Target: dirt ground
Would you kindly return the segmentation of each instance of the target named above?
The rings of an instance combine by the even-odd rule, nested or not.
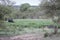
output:
[[[24,34],[26,35],[21,35],[10,37],[0,37],[0,40],[39,40],[44,37],[42,36],[44,35],[36,34]]]
[[[53,35],[49,37],[44,38],[44,35],[42,34],[24,34],[26,35],[21,35],[10,37],[0,37],[0,40],[60,40],[60,34],[56,35],[58,34],[54,35]]]

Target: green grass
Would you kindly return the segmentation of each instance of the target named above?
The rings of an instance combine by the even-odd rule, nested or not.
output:
[[[15,19],[14,22],[16,23],[11,23],[7,22],[7,25],[11,26],[22,27],[42,27],[44,25],[49,25],[53,24],[52,20],[46,19]]]
[[[27,29],[33,28],[31,29],[35,28],[34,31],[37,27],[38,29],[46,25],[50,25],[55,23],[51,22],[53,21],[49,19],[14,19],[14,23],[6,22],[5,21],[6,26],[6,30],[4,34],[12,35],[13,34],[14,35],[26,33],[26,31],[28,31],[28,34],[31,30],[30,31],[28,30],[24,30],[24,28],[29,28]],[[1,34],[3,33],[2,31]]]

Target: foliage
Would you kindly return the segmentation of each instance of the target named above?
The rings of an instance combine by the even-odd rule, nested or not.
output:
[[[50,16],[53,20],[56,24],[56,22],[58,22],[59,17],[60,15],[59,16],[60,12],[60,8],[59,3],[60,5],[59,1],[60,2],[59,0],[48,0],[50,1],[46,0],[41,1],[44,3],[42,5],[41,3],[41,9],[44,10],[45,10],[46,15]],[[54,19],[57,15],[58,18],[57,21],[55,22]],[[46,2],[44,2],[44,1],[45,1]]]
[[[22,4],[20,7],[20,11],[22,11],[22,12],[27,10],[30,6],[30,4],[26,3]]]
[[[0,28],[3,28],[4,30],[5,26],[4,19],[5,15],[7,15],[11,13],[11,9],[8,7],[10,6],[0,5]]]
[[[14,20],[15,22],[14,23],[10,23],[5,21],[6,27],[6,29],[5,30],[1,29],[2,31],[0,33],[3,32],[2,34],[4,34],[4,33],[9,35],[13,35],[20,34],[22,30],[23,33],[25,27],[26,28],[30,28],[28,29],[33,28],[37,28],[35,29],[39,28],[38,29],[44,26],[54,24],[52,21],[53,20],[47,19],[16,19]]]
[[[7,6],[1,5],[0,6],[0,18],[1,20],[4,16],[5,15],[11,13],[11,11]]]
[[[50,1],[46,0],[41,1],[43,2],[43,4],[41,4],[42,9],[44,10],[45,8],[45,13],[49,15],[55,23],[56,24],[59,24],[58,20],[60,20],[60,14],[59,16],[60,12],[60,0],[48,0]],[[58,29],[57,26],[58,28],[58,25],[56,25],[57,27],[56,26],[55,31],[53,32],[57,33]],[[55,18],[57,15],[58,19],[56,20]],[[45,1],[46,2],[44,2],[44,1]]]

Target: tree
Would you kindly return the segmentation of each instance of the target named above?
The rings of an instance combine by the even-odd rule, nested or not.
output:
[[[13,5],[16,3],[9,0],[0,0],[0,28],[6,28],[5,25],[4,21],[6,20],[4,19],[6,15],[7,15],[7,16],[11,14]]]
[[[42,2],[40,6],[42,10],[45,10],[45,12],[48,15],[52,18],[53,21],[58,24],[58,19],[60,20],[60,15],[59,14],[60,14],[59,10],[60,11],[60,5],[59,4],[60,4],[60,0],[44,0],[42,1],[43,3]],[[58,30],[57,27],[55,27],[55,33],[57,33],[57,30]],[[55,17],[57,17],[56,20]],[[57,19],[57,18],[59,18]]]
[[[11,13],[11,11],[8,6],[0,5],[0,28],[5,28],[4,25],[5,27],[4,22],[4,16]]]
[[[30,4],[26,3],[22,4],[20,7],[20,11],[22,11],[22,12],[27,10],[30,6]]]
[[[15,3],[14,1],[8,0],[0,0],[0,5],[2,5],[7,8],[11,10],[12,13],[14,9],[13,7]],[[11,12],[8,16],[7,14],[3,16],[5,17],[3,18],[7,19],[9,16],[11,19],[11,14],[12,14]],[[9,11],[8,9],[7,11]]]

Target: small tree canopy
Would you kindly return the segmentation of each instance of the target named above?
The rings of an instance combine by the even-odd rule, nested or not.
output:
[[[27,10],[30,6],[30,4],[26,3],[22,4],[20,7],[20,11],[22,11],[22,12]]]
[[[0,19],[3,19],[4,15],[12,13],[11,12],[11,11],[8,6],[0,5]]]

